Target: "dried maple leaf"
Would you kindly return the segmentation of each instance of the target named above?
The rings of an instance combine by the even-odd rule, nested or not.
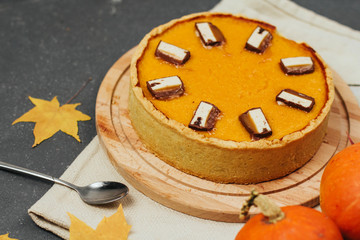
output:
[[[89,116],[75,109],[81,103],[73,104],[67,104],[60,106],[58,99],[55,97],[50,101],[34,98],[29,96],[30,101],[36,106],[31,109],[13,122],[12,125],[13,125],[19,122],[34,122],[36,123],[33,131],[35,139],[33,147],[52,136],[60,130],[67,134],[72,136],[80,142],[80,139],[78,135],[78,128],[77,121],[86,121],[91,119]]]
[[[6,234],[4,235],[0,235],[0,240],[16,240],[18,239],[11,238],[7,236],[10,234]]]
[[[122,205],[120,205],[116,213],[109,217],[104,217],[95,230],[90,227],[70,213],[67,214],[70,216],[71,223],[70,228],[70,240],[96,239],[97,240],[126,240],[128,236],[131,226],[127,224],[125,217],[123,212]]]

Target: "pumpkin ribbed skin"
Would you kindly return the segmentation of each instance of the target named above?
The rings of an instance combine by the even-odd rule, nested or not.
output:
[[[329,162],[325,169],[321,180],[320,191],[320,204],[322,211],[332,219],[337,224],[345,239],[358,240],[360,239],[360,143],[357,143],[343,150],[334,156]]]
[[[250,219],[239,232],[236,237],[235,240],[290,240],[339,240],[343,239],[339,230],[333,221],[322,213],[311,208],[300,206],[288,206],[280,208],[285,214],[285,218],[275,223],[268,223],[267,218],[263,214],[259,214]]]

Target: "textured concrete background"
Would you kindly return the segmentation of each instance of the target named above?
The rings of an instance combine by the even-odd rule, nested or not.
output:
[[[94,118],[96,97],[99,86],[108,69],[123,54],[138,43],[144,35],[154,27],[170,20],[187,14],[211,9],[219,0],[201,1],[186,0],[176,1],[158,0],[154,1],[136,0],[79,0],[75,1],[65,0],[5,0],[0,2],[0,122],[0,143],[1,155],[0,160],[59,177],[96,134]],[[31,220],[27,213],[28,208],[32,205],[50,188],[51,184],[38,180],[6,172],[0,170],[0,235],[10,232],[11,237],[21,239],[59,239],[55,236],[36,226]],[[28,100],[28,96],[50,100],[57,95],[61,105],[68,101],[89,77],[93,79],[72,103],[83,103],[77,109],[92,117],[91,121],[79,122],[79,134],[82,142],[78,143],[75,139],[63,133],[59,132],[35,148],[31,147],[34,140],[32,132],[34,123],[19,123],[13,126],[10,124],[17,118],[33,107],[32,103]],[[358,0],[295,0],[298,4],[360,31],[360,22],[357,18],[360,14],[360,5]]]

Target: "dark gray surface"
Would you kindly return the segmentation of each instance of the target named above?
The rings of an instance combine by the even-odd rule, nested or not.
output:
[[[1,75],[0,102],[1,121],[0,128],[0,138],[1,160],[59,177],[96,134],[94,119],[96,95],[100,84],[107,71],[116,60],[129,49],[137,44],[146,33],[156,26],[183,15],[211,9],[219,0],[203,1],[184,0],[177,1],[158,0],[154,1],[128,0],[80,0],[76,1],[64,0],[44,0],[22,1],[0,1],[0,71]],[[52,185],[45,182],[5,172],[0,170],[0,235],[9,232],[11,237],[21,239],[58,239],[56,236],[36,226],[26,212]],[[31,147],[34,140],[32,133],[34,123],[19,123],[13,126],[10,124],[17,118],[33,107],[32,103],[28,100],[28,96],[50,100],[56,95],[62,105],[82,86],[89,77],[94,78],[72,103],[82,102],[78,109],[92,117],[91,121],[79,122],[79,134],[82,142],[78,143],[75,139],[63,133],[59,132],[35,148]],[[349,26],[360,30],[360,23],[358,19],[360,8],[358,0],[324,0],[320,1],[306,0],[295,0],[301,5]]]

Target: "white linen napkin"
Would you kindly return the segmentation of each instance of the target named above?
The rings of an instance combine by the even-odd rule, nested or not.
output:
[[[129,184],[118,174],[109,161],[96,136],[92,141],[75,160],[60,178],[81,185],[85,185],[95,181],[112,180],[123,182],[129,186],[130,192],[127,197],[115,203],[100,207],[89,206],[83,203],[75,192],[64,187],[55,185],[37,202],[29,210],[29,214],[36,224],[65,239],[69,239],[69,232],[70,220],[66,212],[71,213],[95,229],[102,217],[112,215],[117,209],[119,203],[122,203],[127,221],[132,227],[129,238],[133,240],[152,239],[171,239],[175,240],[186,239],[234,239],[243,224],[218,222],[192,217],[168,208],[150,199],[138,191]],[[306,42],[314,48],[325,60],[330,66],[338,72],[348,84],[360,84],[360,69],[357,65],[360,61],[360,32],[351,29],[338,23],[316,14],[299,6],[288,0],[223,0],[211,11],[238,13],[251,18],[256,18],[270,23],[276,26],[281,34],[288,38]],[[360,99],[360,89],[353,87],[356,97]]]

